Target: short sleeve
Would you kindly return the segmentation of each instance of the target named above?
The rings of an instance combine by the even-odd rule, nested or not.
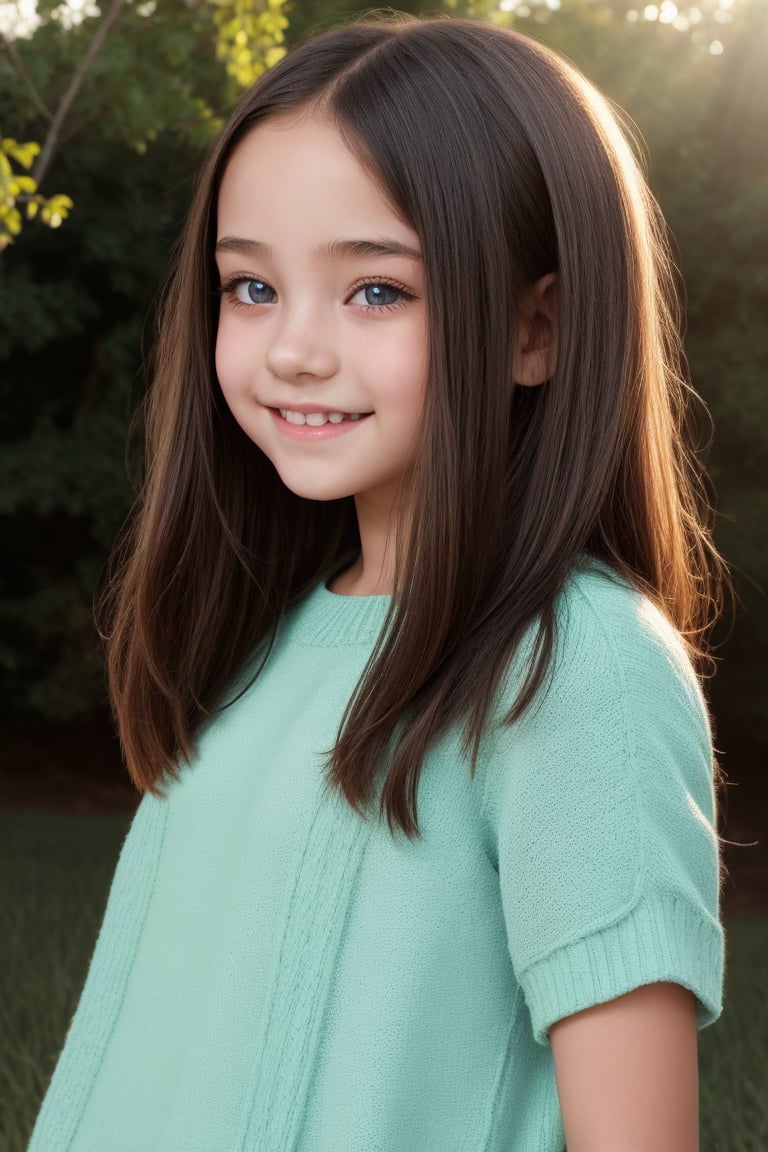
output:
[[[580,571],[568,579],[558,607],[558,644],[546,690],[516,725],[496,729],[485,763],[484,806],[497,863],[509,952],[530,1013],[535,1041],[547,1046],[549,1026],[557,1020],[650,983],[670,980],[694,992],[698,1030],[714,1022],[721,1015],[725,939],[719,916],[720,869],[710,731],[706,704],[679,636],[649,599],[627,584],[596,571]]]

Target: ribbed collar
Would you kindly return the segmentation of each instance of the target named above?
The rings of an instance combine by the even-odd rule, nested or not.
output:
[[[372,647],[382,630],[392,599],[391,595],[340,595],[330,591],[328,585],[336,575],[351,565],[360,553],[353,550],[338,558],[325,574],[300,602],[287,611],[280,625],[280,642],[318,647],[336,647],[342,645],[368,644]],[[586,553],[580,553],[574,563],[574,568],[585,568],[601,571],[615,579],[618,575],[607,563]]]
[[[289,643],[319,647],[336,647],[340,645],[373,644],[379,636],[392,600],[391,595],[342,595],[331,592],[327,586],[335,576],[355,560],[357,552],[338,559],[334,564],[302,600],[287,612],[280,626],[279,640],[281,644]]]

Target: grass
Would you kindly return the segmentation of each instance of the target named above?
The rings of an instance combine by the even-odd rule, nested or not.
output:
[[[48,813],[0,815],[0,938],[3,942],[0,963],[0,1145],[1,1152],[23,1152],[78,1000],[103,912],[119,850],[130,823],[130,816],[60,815]]]
[[[28,814],[0,815],[0,941],[0,1039],[0,1152],[24,1152],[83,984],[122,840],[129,827],[130,816]],[[767,1152],[768,1139],[768,998],[765,994],[765,957],[768,950],[768,919],[743,919],[727,923],[725,1010],[719,1022],[699,1034],[700,1108],[700,1152]]]

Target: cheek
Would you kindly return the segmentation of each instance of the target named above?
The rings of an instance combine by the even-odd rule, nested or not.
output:
[[[238,355],[238,344],[227,330],[227,325],[220,323],[217,333],[215,352],[215,368],[221,390],[230,406],[238,391],[238,383],[242,374],[241,355]]]
[[[425,394],[428,369],[427,351],[424,341],[415,335],[401,340],[392,346],[390,355],[382,358],[380,378],[383,386],[391,390],[391,396],[398,409],[405,418],[412,418],[421,411]]]

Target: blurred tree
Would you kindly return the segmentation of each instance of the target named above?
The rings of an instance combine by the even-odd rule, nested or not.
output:
[[[87,124],[90,117],[72,127],[70,117],[84,86],[88,90],[91,71],[111,79],[105,94],[122,96],[137,79],[136,55],[123,51],[124,44],[107,44],[110,36],[130,0],[113,0],[93,31],[81,17],[99,13],[98,9],[68,8],[65,4],[35,16],[35,48],[56,47],[73,67],[66,89],[48,92],[45,86],[51,87],[50,59],[44,62],[44,53],[30,52],[29,62],[8,29],[3,39],[6,68],[30,104],[30,109],[48,121],[42,146],[32,143],[20,145],[13,139],[4,140],[0,153],[0,213],[0,245],[5,246],[21,229],[21,215],[16,206],[16,199],[27,200],[27,218],[32,219],[40,206],[42,220],[57,227],[73,204],[68,197],[59,195],[52,203],[35,194],[43,181],[60,145]],[[239,88],[249,86],[284,54],[283,40],[287,21],[282,12],[283,0],[266,0],[255,4],[250,0],[185,0],[187,43],[215,44],[215,55]],[[156,90],[148,101],[137,100],[134,94],[123,110],[124,126],[128,128],[128,142],[141,153],[164,126],[162,116],[170,116],[170,123],[188,117],[190,100],[195,112],[205,120],[213,119],[204,98],[195,95],[189,83],[182,85],[169,77],[164,102],[158,102]],[[181,11],[170,11],[169,0],[163,0],[162,16],[157,17],[157,0],[133,6],[131,15],[138,20],[137,28],[127,27],[128,36],[140,29],[135,45],[142,50],[153,33],[167,25],[160,52],[167,52],[166,63],[182,63],[179,52],[182,41],[166,30],[179,26]],[[31,177],[14,176],[6,155],[28,169],[32,158],[36,157]],[[73,32],[72,24],[78,14],[82,37]],[[44,27],[53,30],[53,40],[45,43]]]
[[[105,699],[100,657],[92,619],[92,599],[107,552],[131,499],[124,449],[128,421],[139,395],[142,329],[187,204],[200,155],[239,92],[284,52],[282,0],[244,4],[242,0],[150,0],[140,5],[116,0],[93,34],[98,9],[73,9],[92,16],[73,26],[64,6],[43,8],[31,40],[5,38],[0,61],[0,124],[12,124],[18,138],[43,140],[39,180],[54,178],[78,206],[57,236],[32,229],[3,254],[0,283],[0,515],[3,521],[5,562],[0,577],[0,680],[6,717],[66,717],[91,710]],[[104,23],[120,15],[119,32],[107,38]]]

